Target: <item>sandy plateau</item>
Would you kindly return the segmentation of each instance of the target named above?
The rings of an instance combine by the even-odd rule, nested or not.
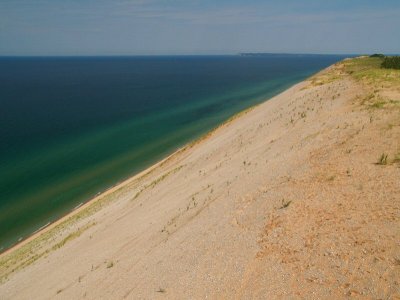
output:
[[[153,168],[127,181],[21,245],[0,256],[0,299],[283,299],[340,299],[344,298],[367,299],[400,299],[400,71],[379,69],[375,59],[359,58],[338,63],[265,102],[236,116],[203,138],[185,147]]]

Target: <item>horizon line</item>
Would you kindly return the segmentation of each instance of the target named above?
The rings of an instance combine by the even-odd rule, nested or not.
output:
[[[0,58],[5,57],[53,57],[158,57],[162,56],[166,57],[179,56],[235,56],[258,55],[316,55],[325,56],[333,55],[344,56],[348,55],[353,56],[364,55],[368,55],[370,54],[348,53],[308,53],[286,52],[238,52],[238,53],[204,54],[0,54]],[[389,55],[397,55],[395,54],[384,53],[382,54]]]

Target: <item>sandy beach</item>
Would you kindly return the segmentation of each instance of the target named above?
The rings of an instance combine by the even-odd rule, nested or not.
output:
[[[0,299],[283,299],[346,299],[400,299],[400,70],[379,70],[376,59],[358,58],[337,63],[260,105],[239,114],[202,138],[188,145],[154,166],[104,193],[0,256]]]

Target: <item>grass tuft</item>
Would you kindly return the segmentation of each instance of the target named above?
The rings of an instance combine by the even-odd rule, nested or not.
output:
[[[369,106],[372,108],[375,108],[380,109],[385,107],[383,106],[387,103],[383,101],[380,101],[376,102]]]
[[[335,181],[333,180],[337,177],[334,175],[331,176],[326,179],[329,181]]]
[[[132,200],[134,200],[143,192],[147,189],[150,188],[154,188],[158,183],[162,181],[169,176],[179,171],[183,166],[183,165],[180,166],[167,172],[150,183],[141,188],[136,194],[133,198]]]
[[[388,154],[382,153],[379,159],[378,160],[377,164],[380,165],[387,165],[388,161]]]
[[[285,209],[286,208],[290,205],[292,201],[285,201],[285,199],[282,200],[282,206],[278,209]]]

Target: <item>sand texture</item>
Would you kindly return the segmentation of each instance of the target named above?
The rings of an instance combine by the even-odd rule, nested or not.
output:
[[[0,257],[0,299],[329,299],[400,299],[400,71],[376,69],[376,60],[361,58],[339,63],[258,106],[236,116],[200,140],[189,145],[153,168],[128,181],[84,207],[74,214]]]

